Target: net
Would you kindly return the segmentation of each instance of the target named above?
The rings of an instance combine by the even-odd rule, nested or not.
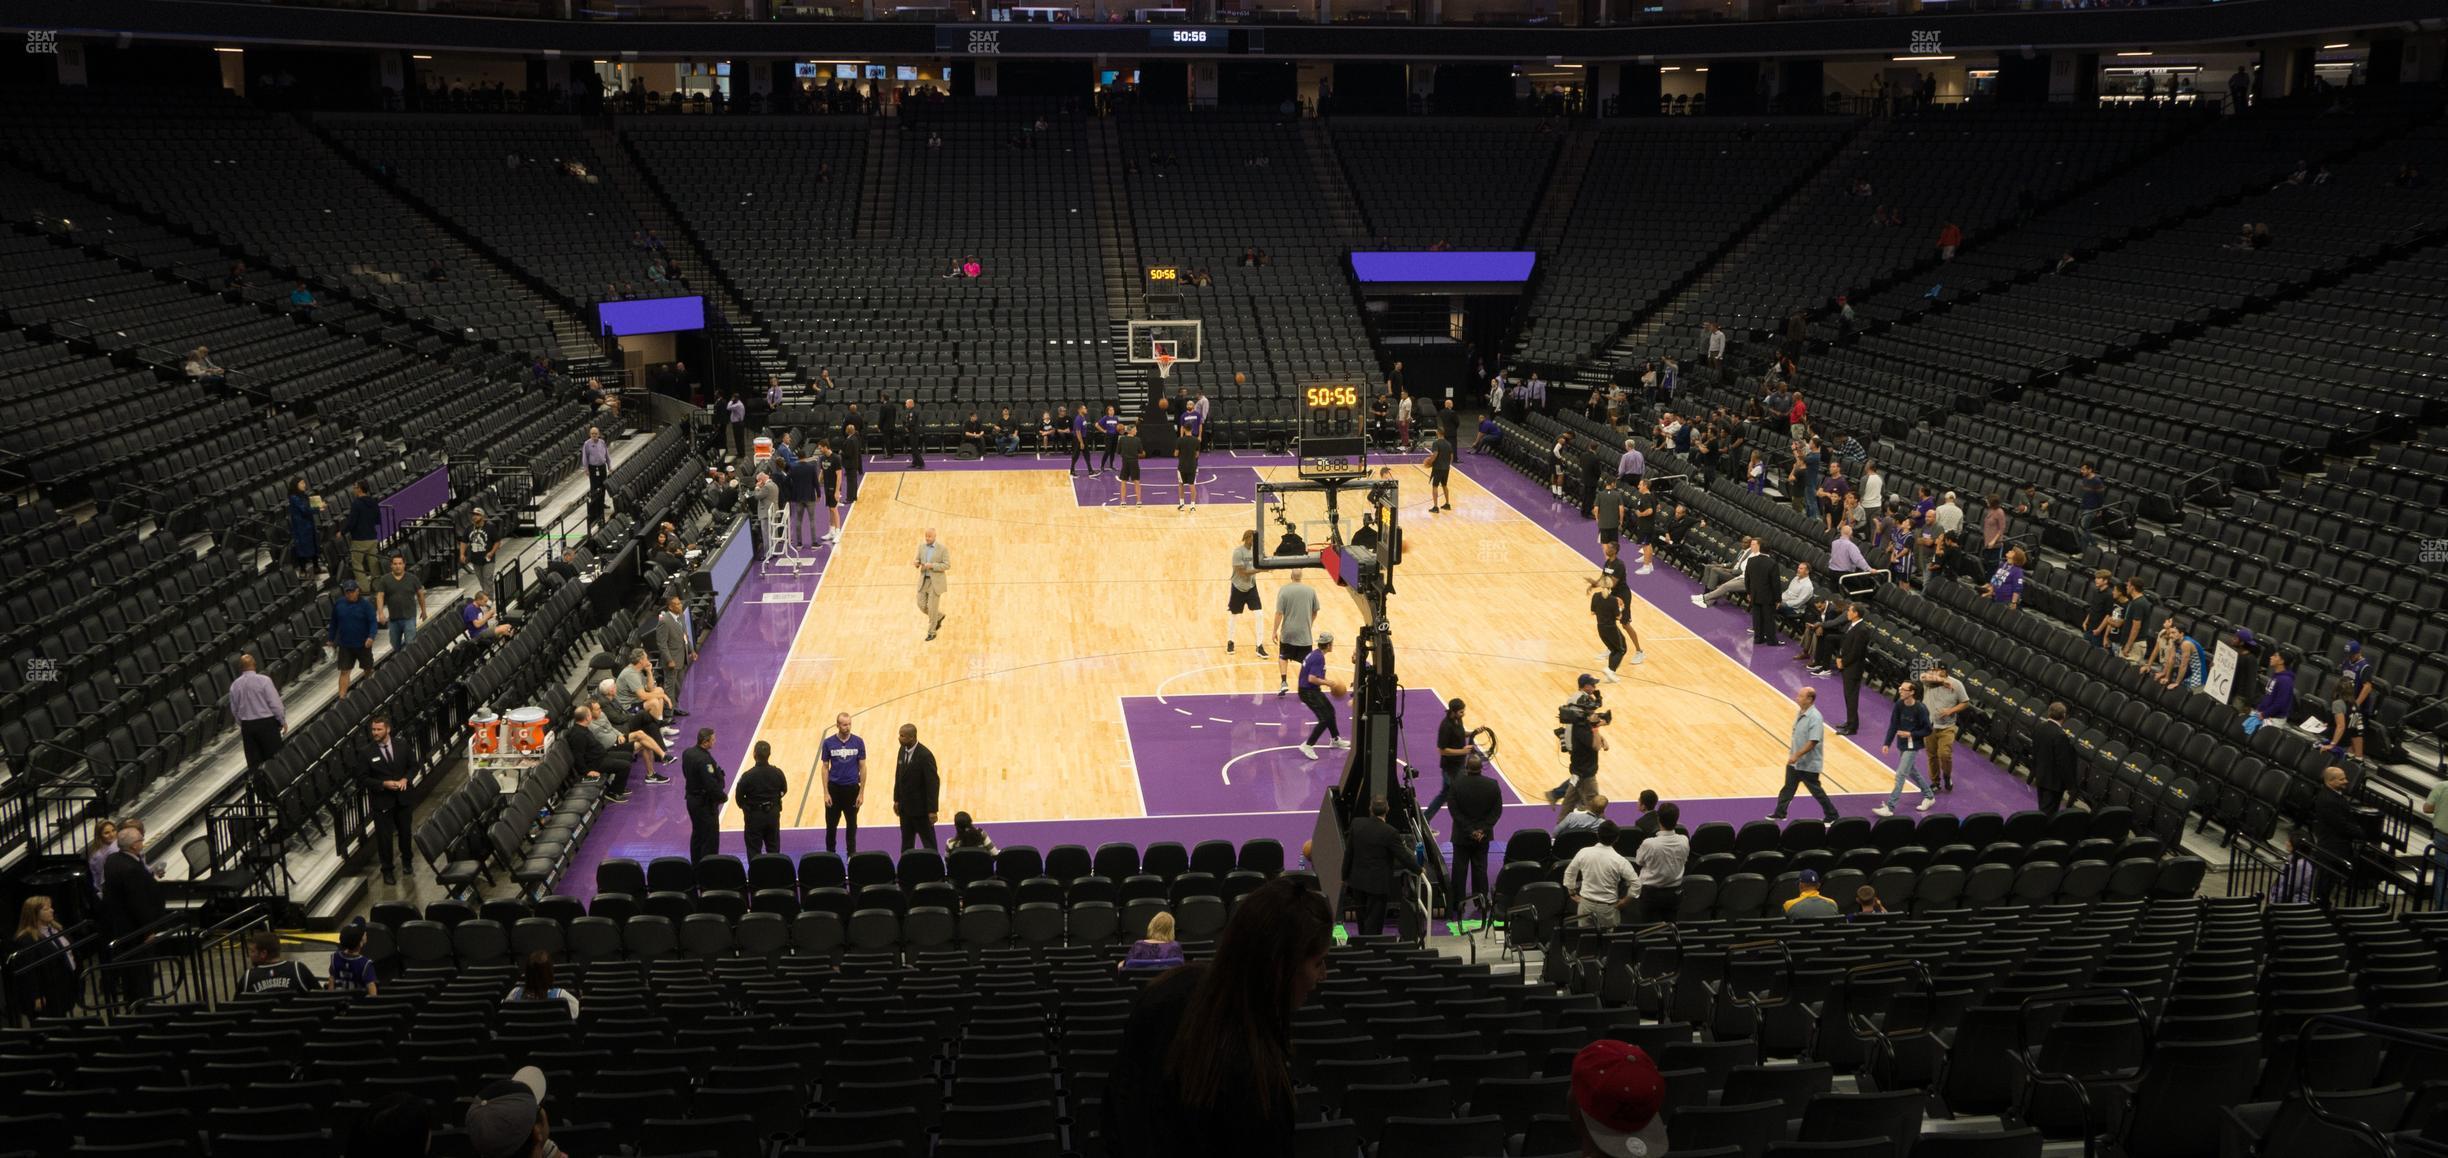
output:
[[[1170,372],[1177,360],[1178,344],[1170,340],[1156,340],[1151,343],[1153,361],[1157,368],[1161,380],[1169,380]]]

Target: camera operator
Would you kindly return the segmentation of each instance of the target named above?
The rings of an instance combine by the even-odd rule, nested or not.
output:
[[[1556,731],[1569,758],[1567,779],[1546,794],[1546,800],[1556,805],[1559,820],[1597,793],[1596,779],[1600,753],[1609,747],[1601,730],[1611,722],[1611,711],[1604,708],[1596,676],[1584,673],[1578,679],[1579,695],[1558,711],[1563,725]]]

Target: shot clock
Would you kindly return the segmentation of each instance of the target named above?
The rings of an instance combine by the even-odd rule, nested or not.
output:
[[[1297,451],[1297,474],[1302,478],[1326,480],[1360,477],[1367,474],[1365,416],[1362,387],[1349,383],[1303,385],[1300,390],[1300,435]]]

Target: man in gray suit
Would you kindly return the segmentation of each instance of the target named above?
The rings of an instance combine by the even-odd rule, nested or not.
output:
[[[670,596],[665,603],[665,609],[658,619],[655,629],[656,645],[663,665],[664,677],[661,684],[672,689],[675,697],[685,673],[697,656],[685,612],[685,605],[680,596]]]
[[[949,561],[948,548],[938,543],[936,528],[929,527],[924,530],[924,541],[917,554],[913,564],[919,575],[917,600],[921,611],[927,616],[929,624],[926,640],[934,640],[944,619],[941,607],[942,596],[947,584]]]

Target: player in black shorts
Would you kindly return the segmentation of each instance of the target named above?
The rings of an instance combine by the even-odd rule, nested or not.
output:
[[[1654,571],[1654,545],[1659,522],[1658,501],[1652,492],[1648,481],[1644,478],[1638,484],[1632,501],[1633,537],[1640,547],[1642,563],[1635,574],[1647,575]]]
[[[1198,443],[1194,428],[1186,425],[1180,428],[1176,451],[1179,484],[1177,510],[1187,509],[1194,510],[1197,505]]]
[[[1449,437],[1441,432],[1432,440],[1430,450],[1431,503],[1429,509],[1433,511],[1452,509],[1450,499],[1450,476],[1454,455],[1454,447]]]
[[[837,542],[839,521],[838,490],[844,467],[844,458],[835,454],[828,439],[819,439],[817,446],[818,465],[823,503],[827,512],[828,529],[819,539],[823,542]]]
[[[1141,462],[1144,452],[1136,424],[1126,424],[1121,429],[1117,441],[1116,452],[1119,458],[1118,476],[1119,486],[1117,502],[1144,503],[1141,479]]]

